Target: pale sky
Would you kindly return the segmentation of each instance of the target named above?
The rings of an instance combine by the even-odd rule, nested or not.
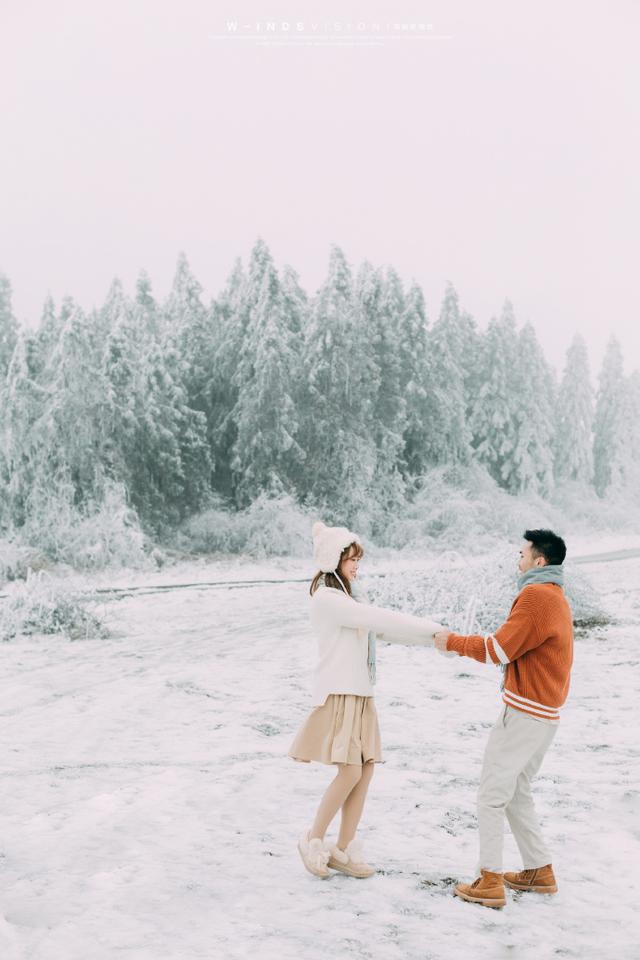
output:
[[[482,328],[508,295],[520,321],[531,320],[550,360],[561,369],[567,345],[577,330],[587,339],[594,374],[611,332],[621,340],[628,371],[640,365],[640,284],[636,281],[640,225],[640,137],[638,119],[640,5],[634,0],[583,0],[400,2],[321,3],[273,0],[269,4],[195,0],[55,0],[3,0],[0,12],[0,268],[13,283],[15,312],[21,321],[36,324],[48,291],[57,302],[70,293],[87,309],[102,302],[114,275],[132,292],[139,269],[147,268],[159,299],[168,293],[179,251],[184,250],[208,298],[219,292],[238,254],[245,262],[256,237],[263,236],[279,265],[290,262],[311,294],[324,279],[331,242],[341,245],[352,264],[393,265],[406,282],[415,277],[425,292],[429,317],[435,318],[448,279]],[[266,47],[250,37],[266,27],[266,17],[277,22],[276,44]],[[383,37],[378,45],[335,38],[336,34]],[[230,38],[228,21],[238,21],[240,37]]]

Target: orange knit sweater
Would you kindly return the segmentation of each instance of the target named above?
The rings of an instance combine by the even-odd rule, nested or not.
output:
[[[485,662],[506,665],[502,698],[509,706],[534,716],[557,722],[560,716],[559,711],[567,698],[573,655],[573,636],[572,613],[561,586],[551,583],[525,585],[514,601],[508,619],[495,633],[487,636],[464,636],[448,633],[447,650]]]

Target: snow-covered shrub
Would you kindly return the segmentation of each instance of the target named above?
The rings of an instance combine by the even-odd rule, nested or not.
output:
[[[428,566],[424,573],[403,571],[378,578],[363,579],[363,583],[373,602],[420,615],[431,616],[456,632],[469,633],[473,632],[484,633],[493,631],[505,621],[517,592],[517,552],[501,550],[488,553],[482,558],[466,559],[450,554],[444,556],[441,564]],[[600,606],[596,595],[581,567],[567,563],[565,574],[565,591],[572,608],[574,620],[577,624],[604,623],[609,619]]]
[[[244,527],[246,538],[245,550],[249,555],[257,557],[278,556],[308,556],[311,544],[311,526],[316,517],[311,515],[298,505],[291,497],[287,496],[274,500],[263,495],[257,498],[246,511]]]
[[[189,519],[179,530],[178,545],[183,549],[189,549],[198,553],[242,554],[256,558],[275,556],[307,556],[311,545],[311,525],[316,516],[300,506],[288,495],[274,499],[262,494],[247,509],[236,512],[217,506]]]
[[[39,550],[19,544],[13,540],[0,539],[0,583],[13,580],[25,578],[29,570],[36,572],[47,567],[49,563],[47,559]]]
[[[101,503],[91,501],[79,508],[74,502],[72,487],[63,483],[48,490],[38,489],[29,499],[26,522],[19,532],[21,542],[40,551],[53,562],[68,564],[79,570],[98,569],[109,567],[141,567],[150,563],[147,553],[148,545],[135,512],[128,506],[124,485],[115,482],[105,481]]]
[[[526,528],[556,527],[561,531],[563,526],[560,514],[542,499],[534,495],[514,497],[499,487],[483,468],[476,464],[465,466],[444,466],[433,469],[422,478],[417,492],[404,511],[395,516],[390,516],[382,541],[386,545],[416,552],[422,547],[432,548],[440,544],[446,544],[447,549],[470,551],[474,554],[505,541],[518,541]]]
[[[637,490],[609,492],[605,498],[599,497],[589,483],[567,482],[556,487],[552,499],[554,506],[571,521],[572,527],[584,533],[622,531],[630,532],[640,530],[640,497]]]
[[[0,599],[0,638],[5,641],[21,635],[59,634],[71,640],[108,636],[107,631],[98,618],[88,611],[84,601],[70,588],[59,581],[53,580],[44,570],[37,573],[29,573],[26,580],[8,585],[4,598]]]
[[[219,553],[228,554],[235,554],[241,551],[242,536],[240,530],[242,522],[240,513],[236,513],[220,504],[212,507],[191,517],[182,524],[176,535],[176,546],[188,552],[211,554]]]

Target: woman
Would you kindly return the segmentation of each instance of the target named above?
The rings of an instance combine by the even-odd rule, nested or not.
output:
[[[319,570],[311,584],[311,622],[318,646],[318,658],[313,681],[313,708],[296,736],[289,752],[293,759],[305,762],[316,761],[337,766],[337,774],[323,795],[312,826],[300,839],[298,848],[305,867],[316,876],[326,878],[332,869],[354,877],[369,877],[376,871],[366,863],[356,835],[375,763],[382,761],[379,728],[373,693],[375,678],[375,633],[388,641],[433,645],[433,634],[442,628],[436,622],[356,601],[354,587],[363,550],[359,537],[344,527],[329,527],[319,521],[312,528],[315,561]],[[336,845],[326,846],[323,837],[339,809],[342,814]]]

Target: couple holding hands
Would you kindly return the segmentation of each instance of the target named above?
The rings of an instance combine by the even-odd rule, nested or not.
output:
[[[549,851],[542,838],[530,786],[558,729],[560,710],[567,697],[573,656],[572,613],[563,591],[564,541],[550,530],[526,530],[520,552],[518,592],[506,622],[492,634],[461,636],[428,619],[389,610],[361,601],[356,581],[363,550],[359,537],[348,529],[317,523],[312,527],[314,559],[319,570],[311,584],[311,625],[319,648],[313,683],[313,708],[294,739],[288,756],[303,762],[317,761],[337,766],[337,773],[321,799],[311,828],[301,836],[298,847],[305,868],[317,877],[327,878],[332,870],[363,879],[376,873],[366,860],[356,837],[375,763],[382,761],[379,725],[374,699],[376,635],[384,641],[434,646],[441,652],[470,658],[503,668],[502,708],[486,745],[477,801],[480,852],[477,878],[469,884],[458,883],[453,892],[461,899],[496,908],[506,906],[505,887],[553,895],[557,890]],[[503,873],[502,852],[505,815],[519,848],[524,869],[514,873]],[[340,830],[335,844],[325,843],[326,831],[340,809]]]

